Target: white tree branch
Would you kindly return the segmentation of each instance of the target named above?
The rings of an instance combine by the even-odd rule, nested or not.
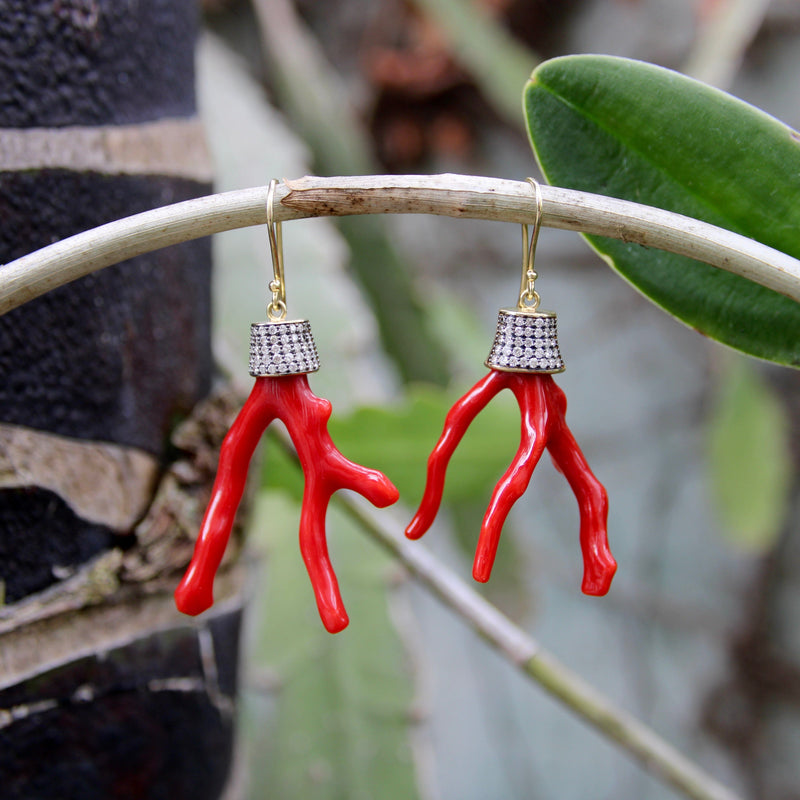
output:
[[[72,236],[0,267],[0,314],[71,281],[128,258],[166,246],[231,229],[266,223],[266,186],[208,196],[148,211]],[[556,187],[542,186],[543,225],[611,237],[688,256],[742,276],[800,301],[800,261],[746,237],[687,217],[634,203]],[[279,183],[276,193],[275,221],[285,221],[320,216],[389,213],[422,213],[520,223],[531,222],[536,214],[533,193],[527,182],[459,175],[405,176],[308,177]]]

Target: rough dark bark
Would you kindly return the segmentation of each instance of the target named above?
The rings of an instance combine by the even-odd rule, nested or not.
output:
[[[193,624],[173,610],[170,591],[191,551],[191,539],[213,471],[213,449],[226,420],[225,402],[208,404],[169,441],[173,429],[209,392],[211,378],[210,327],[210,245],[199,241],[130,260],[67,286],[0,317],[0,587],[6,604],[0,607],[0,784],[3,796],[47,798],[219,798],[231,760],[239,609],[235,578],[228,574],[227,603],[210,619]],[[194,0],[3,0],[0,25],[0,264],[79,231],[143,210],[208,193],[207,166],[188,157],[164,170],[165,157],[151,144],[162,136],[192,154],[203,147],[195,112],[193,54],[198,12]],[[87,129],[99,133],[105,170],[83,165]],[[158,488],[158,502],[146,508]]]

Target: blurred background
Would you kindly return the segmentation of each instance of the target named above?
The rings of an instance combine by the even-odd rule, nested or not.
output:
[[[477,588],[558,657],[744,797],[800,799],[800,538],[797,465],[800,454],[800,397],[796,372],[746,359],[698,336],[658,310],[614,274],[575,233],[544,230],[536,261],[543,307],[558,311],[571,428],[610,497],[609,536],[620,567],[610,594],[602,599],[581,596],[577,508],[566,482],[544,459],[504,531],[492,581]],[[536,63],[561,54],[591,52],[627,56],[678,69],[734,93],[795,127],[800,126],[800,3],[792,0],[362,0],[206,0],[197,62],[199,102],[214,160],[216,191],[266,184],[274,176],[452,172],[516,179],[540,176],[525,133],[520,94]],[[242,684],[240,753],[228,796],[291,798],[666,798],[675,796],[519,674],[413,582],[345,517],[331,509],[330,542],[352,625],[334,638],[321,628],[296,545],[298,477],[275,449],[269,451],[249,542],[255,565]],[[482,375],[499,307],[514,304],[519,282],[519,229],[514,225],[419,216],[297,221],[284,226],[289,312],[312,321],[323,364],[311,387],[334,403],[331,433],[346,455],[383,470],[399,485],[404,506],[391,513],[407,522],[423,489],[425,462],[449,406]],[[421,543],[466,579],[490,489],[515,451],[519,422],[514,400],[497,398],[455,464],[444,514]],[[245,387],[248,324],[263,318],[270,263],[265,231],[252,228],[215,237],[215,355],[223,372]]]

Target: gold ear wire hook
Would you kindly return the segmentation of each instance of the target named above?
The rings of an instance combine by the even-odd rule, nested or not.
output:
[[[273,267],[273,279],[269,284],[269,289],[272,293],[272,298],[267,307],[267,315],[270,321],[278,321],[284,318],[287,312],[284,273],[283,251],[281,223],[274,220],[274,202],[275,190],[278,183],[277,179],[272,179],[269,185],[266,203],[267,223],[269,241]]]
[[[526,181],[531,184],[535,190],[536,208],[536,215],[533,225],[533,231],[529,242],[528,223],[522,223],[523,253],[521,287],[517,306],[519,310],[535,311],[540,303],[539,293],[535,291],[535,281],[538,276],[534,269],[534,262],[542,215],[542,198],[540,186],[537,181],[529,177]]]

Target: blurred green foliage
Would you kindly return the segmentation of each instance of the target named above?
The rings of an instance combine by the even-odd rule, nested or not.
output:
[[[411,504],[418,502],[424,490],[427,457],[439,438],[445,418],[456,397],[450,392],[421,386],[412,388],[401,406],[361,408],[347,416],[332,419],[329,428],[333,437],[344,453],[357,462],[371,465],[386,473],[400,490],[402,499]],[[448,468],[444,502],[457,503],[483,494],[488,504],[490,487],[498,480],[508,466],[514,451],[514,444],[519,435],[519,415],[510,393],[504,393],[475,419],[455,453]]]
[[[769,387],[747,361],[737,359],[727,371],[719,388],[709,432],[710,475],[724,530],[735,543],[749,550],[765,552],[773,546],[786,518],[792,472],[792,462],[788,438],[788,422],[784,408]]]

